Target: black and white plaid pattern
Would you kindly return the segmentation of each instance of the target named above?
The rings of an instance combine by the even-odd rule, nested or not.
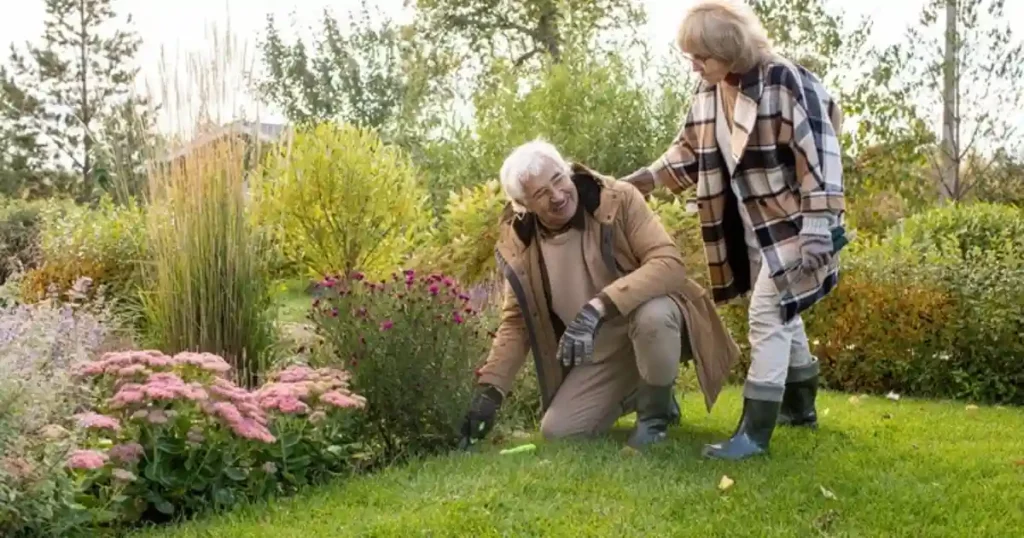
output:
[[[691,107],[681,131],[667,151],[649,168],[658,182],[677,193],[695,185],[713,295],[719,304],[749,292],[750,280],[735,278],[737,260],[727,254],[743,251],[732,243],[743,239],[734,232],[740,224],[726,222],[727,205],[732,194],[728,169],[721,152],[730,151],[738,163],[732,178],[751,219],[764,259],[781,294],[781,310],[787,320],[819,301],[838,283],[838,256],[829,265],[811,274],[800,270],[799,234],[804,217],[829,217],[840,223],[845,209],[839,137],[842,122],[841,111],[819,80],[809,71],[782,58],[774,58],[743,75],[733,115],[734,123],[730,147],[720,148],[715,135],[717,87],[702,83],[693,96]]]

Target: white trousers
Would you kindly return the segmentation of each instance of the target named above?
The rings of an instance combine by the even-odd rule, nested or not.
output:
[[[748,314],[751,361],[744,390],[744,396],[753,399],[781,402],[787,380],[793,382],[807,379],[818,375],[818,363],[811,353],[802,318],[798,315],[785,324],[779,304],[780,299],[778,290],[769,275],[767,264],[761,263],[760,254],[751,252],[751,274],[756,276],[753,284]]]

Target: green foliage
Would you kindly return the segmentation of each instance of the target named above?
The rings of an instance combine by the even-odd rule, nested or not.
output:
[[[575,47],[606,45],[614,30],[635,30],[645,21],[644,13],[633,0],[532,0],[518,1],[496,0],[418,0],[416,4],[422,30],[433,40],[450,41],[452,46],[473,52],[485,64],[491,60],[504,60],[520,66],[539,56],[541,63],[547,60],[557,63],[563,61],[566,51]],[[601,43],[595,36],[600,33],[605,43]]]
[[[910,243],[922,251],[932,248],[952,251],[964,259],[975,249],[992,254],[1016,255],[1024,252],[1024,210],[1015,207],[995,204],[978,203],[966,205],[953,204],[910,217],[894,231],[894,236]]]
[[[15,272],[34,268],[40,260],[39,241],[41,222],[41,209],[39,204],[0,198],[0,284],[4,283]]]
[[[224,356],[243,377],[243,385],[252,386],[270,361],[274,335],[270,282],[267,270],[267,245],[257,233],[246,210],[245,174],[245,146],[243,142],[229,139],[198,148],[153,172],[150,188],[153,199],[149,209],[146,229],[149,254],[144,276],[145,290],[143,301],[146,335],[154,347],[170,352],[205,351]]]
[[[661,154],[677,130],[688,92],[670,71],[659,71],[659,86],[655,90],[638,82],[633,73],[634,64],[624,56],[615,54],[591,56],[575,51],[566,51],[563,62],[546,67],[536,79],[525,78],[508,63],[497,63],[481,81],[474,94],[475,120],[473,130],[457,130],[444,141],[427,144],[416,159],[428,176],[435,207],[442,207],[450,191],[478,184],[494,178],[511,149],[518,145],[539,137],[552,142],[567,159],[582,163],[602,173],[615,176],[628,174]]]
[[[367,399],[365,435],[376,442],[381,464],[455,447],[459,425],[469,403],[474,384],[473,367],[483,358],[489,343],[475,308],[470,305],[471,297],[460,290],[452,279],[438,274],[417,277],[414,271],[406,270],[403,277],[396,274],[391,281],[370,282],[359,273],[343,279],[329,277],[321,283],[311,316],[324,343],[319,360],[334,366],[344,365],[353,371],[353,389]]]
[[[280,147],[271,154],[254,193],[259,220],[270,228],[272,236],[286,259],[315,275],[327,274],[338,268],[347,272],[360,268],[375,276],[388,274],[403,262],[415,246],[421,242],[430,223],[430,212],[426,205],[426,193],[418,180],[415,169],[398,148],[384,144],[374,132],[346,125],[321,124],[298,132],[290,145]]]
[[[667,201],[657,198],[651,198],[648,203],[653,211],[659,218],[664,227],[672,237],[677,247],[683,255],[684,261],[688,276],[705,287],[709,286],[708,272],[699,218],[697,214],[690,214],[686,212],[685,204],[677,196]]]
[[[1024,216],[1019,209],[985,205],[945,207],[909,218],[900,231],[852,251],[843,263],[844,273],[834,295],[812,309],[805,317],[813,349],[825,364],[823,373],[830,387],[851,391],[894,391],[923,396],[960,398],[992,402],[1021,403],[1024,399],[1024,368],[1019,358],[1024,356],[1024,343],[1020,338],[1024,322],[1024,237]]]
[[[429,245],[416,254],[415,266],[441,271],[451,275],[467,285],[479,284],[495,277],[496,267],[494,252],[500,231],[499,223],[506,200],[498,181],[492,180],[470,188],[462,188],[458,193],[452,192],[450,196],[437,232],[431,237]]]
[[[134,202],[124,205],[118,205],[105,195],[95,208],[60,202],[50,202],[43,206],[40,236],[41,266],[27,274],[22,286],[22,298],[29,302],[41,300],[48,295],[52,285],[58,293],[66,292],[80,276],[91,278],[96,289],[102,286],[108,299],[123,301],[133,307],[138,304],[138,291],[141,283],[143,261],[148,257],[145,232],[145,210]]]

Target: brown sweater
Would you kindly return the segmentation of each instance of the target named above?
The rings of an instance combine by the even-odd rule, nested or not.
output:
[[[551,301],[552,309],[565,325],[571,323],[584,305],[592,299],[611,282],[594,282],[587,270],[583,256],[582,230],[571,228],[553,237],[541,236],[539,243],[547,272],[552,294]],[[629,346],[626,318],[622,316],[614,316],[603,322],[596,336],[593,362],[599,362],[605,360]]]

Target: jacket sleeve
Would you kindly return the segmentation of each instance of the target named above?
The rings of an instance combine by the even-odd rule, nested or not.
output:
[[[808,74],[800,75],[796,69],[781,65],[774,68],[780,70],[777,77],[772,77],[779,81],[779,103],[783,124],[778,143],[789,145],[795,157],[797,179],[801,196],[801,211],[805,219],[835,223],[845,207],[840,141],[842,114],[838,106],[827,93],[822,84]]]
[[[619,216],[630,248],[639,261],[638,268],[626,276],[621,277],[604,288],[599,296],[604,300],[610,301],[616,310],[622,315],[628,315],[640,305],[654,298],[684,291],[686,285],[685,268],[682,257],[676,245],[636,188],[625,189],[627,199]]]
[[[690,188],[697,183],[699,163],[694,149],[696,133],[695,129],[692,125],[693,110],[691,109],[688,113],[682,128],[666,151],[652,164],[647,168],[653,177],[656,184],[665,186],[672,192],[677,194]]]
[[[494,386],[505,395],[510,391],[517,375],[525,361],[529,348],[528,334],[522,312],[510,284],[506,282],[504,292],[504,301],[499,325],[485,364],[479,369],[477,382],[481,384],[489,384]]]

